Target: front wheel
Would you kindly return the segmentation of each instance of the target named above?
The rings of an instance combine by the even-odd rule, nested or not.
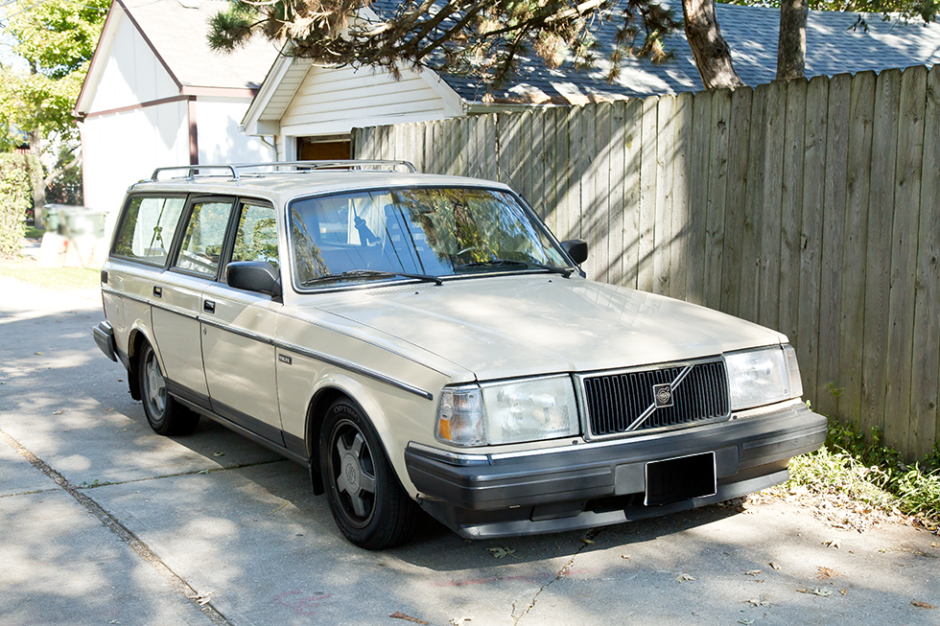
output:
[[[361,547],[372,550],[384,549],[402,543],[411,537],[415,529],[418,511],[416,504],[401,487],[387,459],[374,427],[354,405],[345,399],[331,404],[324,422],[320,444],[321,474],[327,482],[327,494],[332,515],[344,536],[351,542]]]
[[[200,416],[177,402],[174,398],[167,393],[165,380],[157,358],[151,345],[147,342],[141,351],[138,369],[141,397],[148,423],[155,432],[162,435],[179,435],[191,433],[197,426]]]

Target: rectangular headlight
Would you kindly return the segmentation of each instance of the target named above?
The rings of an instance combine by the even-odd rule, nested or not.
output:
[[[579,435],[580,429],[573,385],[568,375],[542,378],[450,388],[443,390],[439,407],[436,434],[438,440],[460,446],[490,445],[527,442]]]
[[[792,346],[786,345],[756,350],[726,354],[725,359],[728,371],[732,411],[762,406],[802,396],[802,387],[795,352]]]

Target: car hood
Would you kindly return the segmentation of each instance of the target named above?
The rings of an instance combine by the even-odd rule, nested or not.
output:
[[[582,279],[540,275],[488,277],[446,281],[442,286],[424,284],[341,292],[317,296],[315,307],[431,352],[473,373],[478,380],[619,368],[706,357],[740,349],[786,342],[785,335],[713,310],[661,296]]]

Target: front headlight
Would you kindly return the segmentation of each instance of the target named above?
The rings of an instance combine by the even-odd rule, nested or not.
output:
[[[795,352],[791,345],[785,345],[756,350],[726,354],[725,359],[728,371],[732,411],[761,406],[800,397],[803,391]]]
[[[446,388],[442,393],[437,416],[436,439],[458,446],[473,446],[528,442],[577,435],[580,431],[573,385],[568,375],[535,379]]]

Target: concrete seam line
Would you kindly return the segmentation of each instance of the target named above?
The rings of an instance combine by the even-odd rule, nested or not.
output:
[[[139,538],[96,502],[84,494],[56,471],[0,428],[0,436],[7,444],[70,495],[83,507],[123,541],[139,556],[157,570],[174,588],[191,602],[217,626],[233,626],[211,603],[201,604],[197,601],[200,596],[184,579],[174,572]]]
[[[563,578],[565,578],[572,567],[577,556],[593,542],[592,539],[602,532],[604,528],[595,528],[588,531],[585,536],[582,544],[578,549],[559,570],[555,577],[544,584],[537,590],[531,601],[514,621],[514,626],[518,626],[521,619],[526,616],[535,605],[540,594],[547,588]],[[513,614],[515,611],[515,602],[513,602]]]

